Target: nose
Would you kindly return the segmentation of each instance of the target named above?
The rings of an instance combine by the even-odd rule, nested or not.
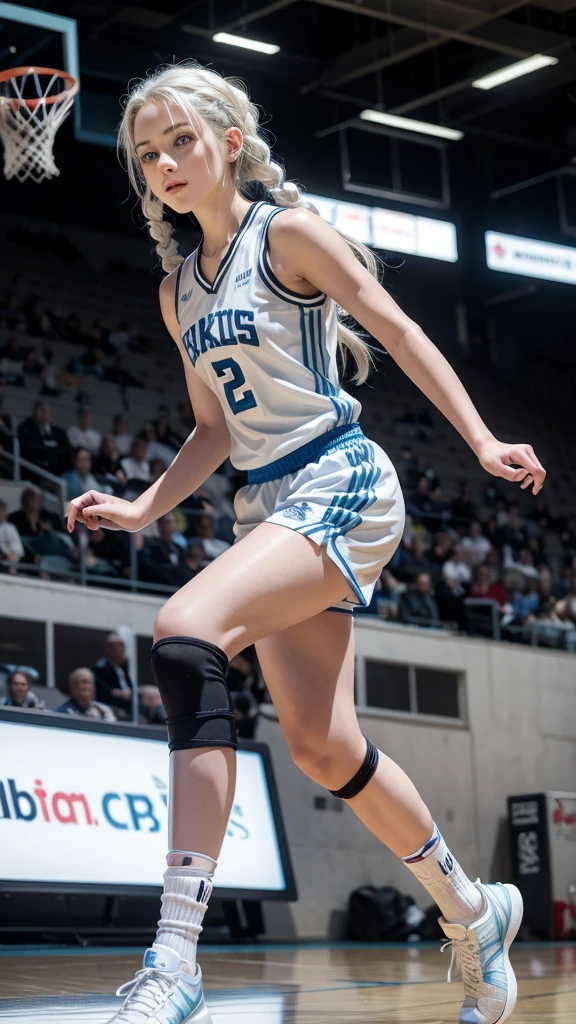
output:
[[[176,163],[170,155],[166,153],[161,153],[158,158],[157,166],[163,173],[168,174],[174,173],[177,167]]]

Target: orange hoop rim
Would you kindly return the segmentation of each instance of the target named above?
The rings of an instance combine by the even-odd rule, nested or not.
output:
[[[67,92],[73,97],[78,91],[79,85],[75,77],[63,70],[32,65],[0,70],[0,82],[9,81],[13,78],[27,75],[33,72],[46,75],[55,75],[65,80],[66,88],[63,92],[42,98],[20,99],[16,97],[1,97],[10,104],[25,104],[30,110],[34,110],[39,103],[43,102],[48,105],[55,103]]]

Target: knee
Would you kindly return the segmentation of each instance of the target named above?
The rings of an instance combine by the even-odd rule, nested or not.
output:
[[[154,623],[153,636],[154,642],[168,637],[181,636],[191,637],[208,641],[220,646],[220,633],[214,626],[213,622],[207,621],[206,606],[202,608],[199,602],[192,598],[186,601],[185,607],[181,600],[177,600],[178,595],[174,595],[158,612]]]
[[[351,739],[336,741],[310,733],[300,735],[289,744],[292,758],[297,767],[313,781],[327,790],[337,790],[342,786],[355,774],[363,756],[361,749],[363,741],[360,735],[360,744],[353,743]]]

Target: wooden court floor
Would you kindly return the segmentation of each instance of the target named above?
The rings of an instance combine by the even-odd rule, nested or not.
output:
[[[391,1024],[446,1024],[457,1021],[461,996],[461,985],[445,983],[449,952],[442,956],[437,947],[338,945],[278,945],[242,947],[205,947],[200,958],[204,973],[206,998],[215,1024]],[[112,993],[141,966],[141,954],[124,950],[23,951],[0,949],[0,1021],[22,1024],[51,1024],[71,1022],[105,1024],[120,1006]],[[516,945],[512,956],[519,983],[519,1000],[511,1020],[517,1024],[574,1024],[576,1020],[576,944]]]

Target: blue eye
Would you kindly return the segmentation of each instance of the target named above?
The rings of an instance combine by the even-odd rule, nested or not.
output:
[[[184,134],[180,136],[177,139],[175,144],[177,145],[183,140],[191,140],[192,136],[189,134]]]

